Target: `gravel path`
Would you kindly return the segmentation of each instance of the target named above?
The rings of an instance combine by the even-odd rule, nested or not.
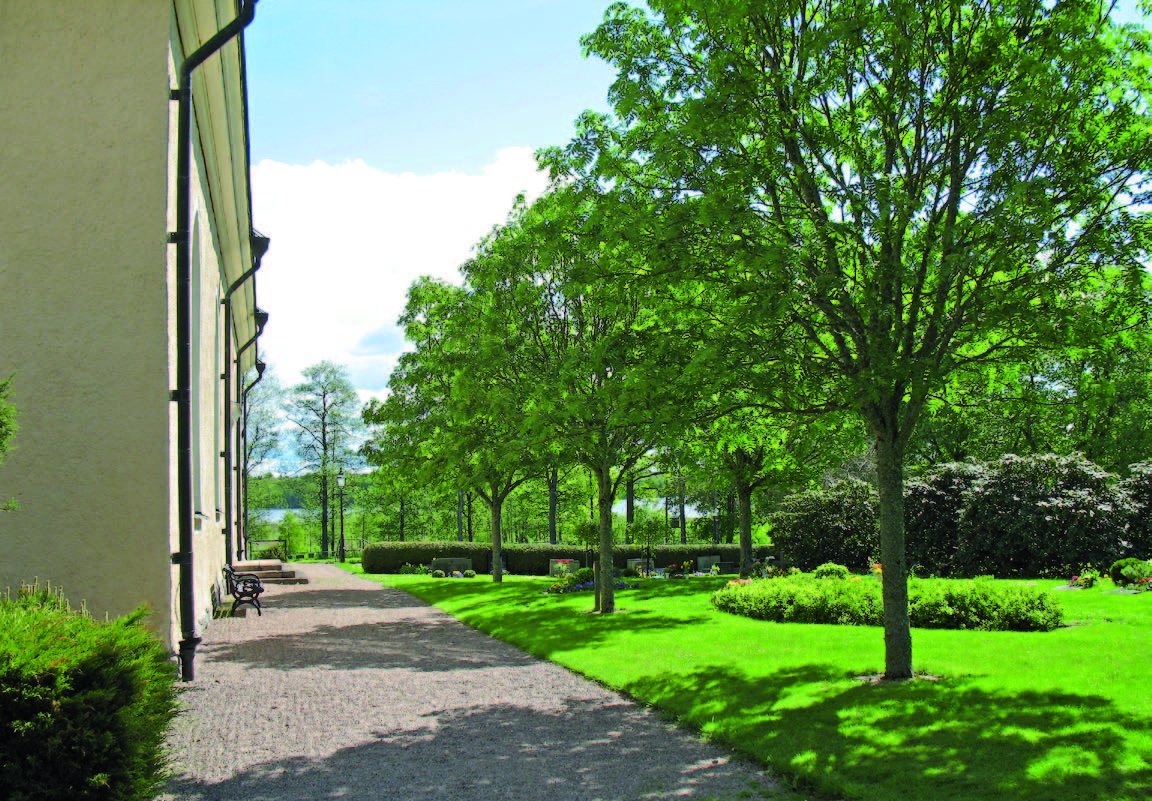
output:
[[[176,775],[161,801],[314,801],[321,799],[420,801],[592,801],[614,799],[720,799],[776,797],[776,785],[769,776],[682,731],[598,685],[477,632],[407,594],[348,574],[332,565],[304,565],[309,585],[268,587],[263,615],[213,621],[198,652],[195,681],[182,685],[185,709],[169,735]]]

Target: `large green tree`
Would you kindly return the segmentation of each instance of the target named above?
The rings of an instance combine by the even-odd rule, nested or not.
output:
[[[474,491],[490,507],[494,582],[502,581],[502,533],[503,505],[509,494],[526,481],[543,474],[545,465],[521,433],[524,399],[520,386],[505,381],[493,367],[491,352],[500,352],[505,363],[518,359],[520,354],[504,349],[502,332],[486,330],[477,306],[483,301],[468,290],[424,277],[411,286],[408,303],[400,321],[416,350],[405,354],[390,379],[390,396],[383,402],[372,402],[363,410],[364,421],[379,427],[377,437],[365,448],[370,460],[378,464],[386,460],[411,465],[422,481],[442,481],[446,475],[453,476],[457,485]]]
[[[787,374],[818,378],[791,401],[795,407],[854,410],[874,437],[879,494],[887,678],[912,676],[902,506],[904,452],[931,394],[956,370],[981,361],[1025,361],[1041,346],[1058,346],[1079,311],[1109,301],[1108,320],[1143,303],[1147,226],[1141,208],[1150,150],[1146,36],[1112,27],[1099,3],[1082,0],[795,0],[716,3],[709,0],[650,0],[651,14],[617,4],[584,45],[619,69],[611,94],[623,126],[614,131],[591,117],[567,153],[580,169],[622,196],[661,188],[660,245],[649,255],[665,282],[678,273],[738,282],[757,294],[756,323],[787,355]]]
[[[333,539],[330,508],[338,471],[354,462],[357,443],[359,399],[348,377],[346,367],[327,361],[305,368],[303,372],[304,381],[294,386],[287,395],[283,407],[296,439],[297,454],[316,479],[316,497],[320,505],[321,541],[321,555],[326,558]]]
[[[484,358],[504,386],[513,388],[526,399],[521,437],[539,449],[552,448],[589,470],[596,482],[601,576],[596,608],[603,613],[614,612],[612,506],[630,471],[685,424],[692,408],[688,375],[697,346],[686,326],[655,325],[661,310],[649,305],[650,298],[613,280],[640,255],[625,239],[608,230],[613,222],[595,206],[595,191],[560,185],[531,205],[518,208],[508,224],[493,234],[464,269],[492,335],[484,338]]]

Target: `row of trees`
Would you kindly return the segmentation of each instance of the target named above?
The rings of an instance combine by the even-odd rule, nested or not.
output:
[[[491,509],[493,551],[500,551],[500,505],[517,486],[577,463],[597,481],[600,559],[611,563],[612,503],[630,480],[657,462],[695,465],[738,494],[742,540],[747,542],[751,491],[770,482],[801,482],[822,472],[863,433],[874,456],[883,583],[887,678],[911,676],[902,489],[906,465],[915,457],[950,458],[1075,435],[1089,450],[1122,453],[1148,430],[1099,432],[1108,410],[1147,403],[1144,336],[1148,306],[1146,181],[1150,160],[1146,34],[1113,26],[1099,4],[1075,0],[1046,4],[996,0],[876,3],[865,0],[788,0],[774,5],[651,0],[649,12],[617,4],[584,45],[619,70],[610,94],[617,116],[584,115],[572,144],[540,154],[553,179],[550,192],[532,204],[521,202],[465,267],[462,288],[425,280],[413,286],[402,322],[414,347],[393,375],[389,399],[368,405],[363,416],[378,429],[366,453],[372,463],[471,486]],[[1065,410],[1064,432],[1024,420],[1043,402]],[[597,593],[600,612],[615,609],[611,581]]]

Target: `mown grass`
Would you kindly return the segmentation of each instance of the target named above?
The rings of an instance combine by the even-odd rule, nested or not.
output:
[[[1109,581],[1100,589],[1056,593],[1073,625],[1046,633],[913,630],[915,671],[936,678],[877,685],[857,679],[883,670],[883,640],[880,628],[767,623],[714,611],[708,599],[725,579],[647,582],[639,589],[619,592],[615,616],[590,615],[590,594],[542,595],[545,579],[511,576],[502,583],[391,575],[369,577],[412,593],[474,627],[626,693],[735,750],[762,761],[776,773],[827,795],[878,801],[940,799],[1014,801],[1122,801],[1147,798],[1152,791],[1152,700],[1148,678],[1152,657],[1152,595],[1115,595]],[[1039,581],[1040,588],[1053,588],[1063,582]]]

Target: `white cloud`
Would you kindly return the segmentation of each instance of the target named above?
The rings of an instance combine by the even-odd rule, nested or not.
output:
[[[258,304],[272,315],[260,343],[261,358],[275,366],[286,388],[299,382],[302,369],[323,359],[346,365],[362,398],[381,395],[387,375],[402,351],[403,335],[394,325],[405,304],[407,289],[418,276],[431,275],[459,284],[459,266],[470,257],[479,239],[505,220],[518,192],[536,197],[546,186],[546,176],[536,171],[531,151],[524,148],[505,148],[478,176],[454,172],[425,175],[384,173],[358,160],[334,166],[319,161],[306,166],[263,160],[252,168],[254,226],[272,240],[258,277]]]

